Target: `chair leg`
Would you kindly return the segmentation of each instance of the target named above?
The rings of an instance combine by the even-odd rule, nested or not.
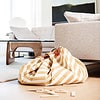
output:
[[[6,55],[6,64],[8,65],[13,62],[15,61],[13,60],[15,60],[13,56],[11,58],[10,48],[10,44],[8,40],[7,44]]]

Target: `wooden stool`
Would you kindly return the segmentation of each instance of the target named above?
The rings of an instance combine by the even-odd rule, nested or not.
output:
[[[6,64],[8,65],[14,61],[15,59],[15,52],[18,47],[29,47],[33,49],[35,56],[36,57],[41,55],[42,51],[42,46],[41,42],[17,42],[19,43],[15,42],[11,42],[11,44],[8,40],[7,44],[6,57]],[[10,48],[12,51],[12,56],[11,53]]]

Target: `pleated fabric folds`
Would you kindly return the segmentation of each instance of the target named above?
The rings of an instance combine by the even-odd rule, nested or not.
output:
[[[22,66],[21,67],[19,71],[19,75],[18,80],[21,84],[40,85],[58,85],[67,84],[76,83],[85,82],[88,77],[88,73],[86,67],[83,62],[82,62],[78,59],[71,55],[71,54],[66,48],[62,47],[59,47],[54,50],[48,53],[47,53],[43,56],[36,57],[36,58],[30,61],[26,64]]]

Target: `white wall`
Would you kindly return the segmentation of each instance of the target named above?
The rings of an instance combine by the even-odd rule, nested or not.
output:
[[[68,3],[68,4],[72,3],[70,4],[79,4],[83,3],[94,2],[96,0],[52,0],[53,5],[60,5]]]
[[[96,0],[96,12],[99,13],[100,13],[100,0]]]
[[[51,26],[52,24],[52,1],[50,0],[42,0],[42,9],[41,7],[42,11],[41,9],[42,13],[41,12],[42,16],[41,22],[42,26]]]

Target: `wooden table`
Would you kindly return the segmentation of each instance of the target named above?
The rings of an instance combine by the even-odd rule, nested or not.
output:
[[[54,40],[45,40],[47,39],[43,40],[38,40],[40,39],[36,40],[15,40],[17,39],[13,40],[8,40],[10,39],[5,40],[1,39],[3,40],[0,40],[0,42],[7,42],[6,56],[6,64],[8,65],[14,61],[15,57],[14,58],[15,55],[14,54],[17,48],[20,47],[29,47],[33,49],[35,56],[40,56],[42,51],[42,46],[41,42],[54,42]],[[12,56],[10,50],[10,48],[12,51]]]

